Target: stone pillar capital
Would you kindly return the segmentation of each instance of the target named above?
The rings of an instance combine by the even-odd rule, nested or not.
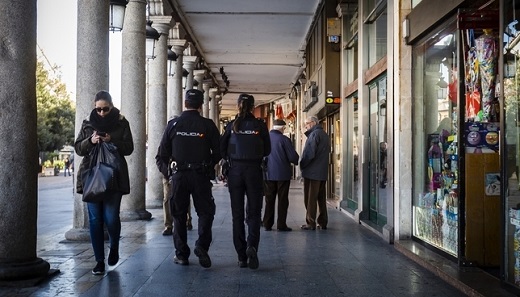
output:
[[[156,29],[161,35],[168,35],[172,26],[172,17],[170,16],[151,16],[150,19],[153,23],[152,22],[152,27]]]
[[[179,55],[183,55],[184,50],[187,44],[187,41],[183,39],[169,39],[168,41],[168,45],[171,46],[172,46],[172,51],[174,51],[179,57]]]
[[[200,83],[202,83],[202,81],[206,73],[206,70],[194,70],[194,76],[196,80]]]
[[[203,82],[203,88],[204,92],[209,92],[209,88],[210,89],[212,84],[209,82]]]
[[[186,69],[191,72],[193,69],[195,65],[198,61],[199,58],[196,56],[186,56],[185,54],[183,61],[183,63]]]
[[[209,90],[209,94],[210,98],[215,99],[215,97],[217,93],[218,89],[216,88],[210,88]]]

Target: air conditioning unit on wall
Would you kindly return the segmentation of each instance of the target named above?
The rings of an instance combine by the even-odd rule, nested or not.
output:
[[[318,88],[315,81],[308,81],[306,85],[307,85],[307,91],[305,95],[305,102],[303,111],[305,112],[309,110],[313,105],[317,103],[318,99]]]

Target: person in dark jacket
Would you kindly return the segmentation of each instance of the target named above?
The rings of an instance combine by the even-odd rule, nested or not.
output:
[[[221,151],[222,155],[230,165],[227,176],[231,203],[233,227],[233,242],[238,255],[239,267],[248,267],[252,269],[257,269],[259,265],[257,254],[260,239],[261,217],[263,198],[263,184],[262,159],[270,153],[271,147],[268,128],[261,119],[256,119],[252,113],[254,106],[254,97],[247,94],[240,94],[237,102],[238,114],[226,127],[225,131],[221,138]],[[244,220],[247,220],[248,232],[246,240]],[[244,210],[244,195],[247,195],[246,206]]]
[[[306,119],[305,126],[307,130],[305,134],[307,138],[300,161],[300,167],[304,181],[304,202],[306,209],[306,224],[302,225],[300,229],[307,230],[315,230],[317,226],[320,229],[327,229],[328,219],[326,196],[326,181],[328,177],[328,169],[330,150],[330,138],[320,125],[317,117],[311,116]],[[317,206],[319,211],[318,217],[316,219],[317,210]]]
[[[113,104],[111,96],[107,91],[100,91],[95,95],[94,108],[87,119],[83,122],[74,144],[76,154],[83,157],[77,176],[76,191],[81,194],[83,193],[83,184],[82,180],[83,174],[89,167],[91,158],[90,153],[95,146],[101,142],[113,143],[121,156],[122,162],[120,172],[120,185],[129,185],[128,167],[124,157],[130,155],[134,149],[133,137],[127,120]],[[108,265],[116,265],[119,259],[119,242],[121,230],[120,207],[123,191],[107,191],[100,202],[87,202],[89,221],[90,235],[95,257],[97,264],[91,272],[96,275],[101,275],[105,273],[104,234],[104,224],[106,225],[110,242],[110,252],[108,258]]]
[[[190,248],[187,243],[187,215],[189,208],[191,194],[198,219],[198,239],[195,244],[194,253],[199,258],[199,264],[205,268],[211,267],[211,261],[208,252],[212,239],[212,228],[215,212],[215,203],[212,194],[212,181],[215,173],[214,168],[221,158],[219,143],[219,132],[214,122],[201,116],[200,112],[203,102],[203,93],[195,88],[185,92],[185,109],[179,117],[169,121],[162,138],[156,159],[157,166],[165,178],[169,178],[171,183],[170,206],[174,226],[173,237],[175,249],[174,263],[182,265],[189,265]],[[171,176],[168,169],[171,168]]]
[[[298,165],[299,156],[295,150],[289,138],[283,134],[286,124],[283,120],[278,119],[273,121],[273,129],[269,132],[271,144],[271,152],[267,158],[267,174],[264,182],[265,196],[265,209],[263,219],[263,225],[266,231],[271,231],[274,223],[274,217],[276,196],[278,196],[278,203],[277,230],[282,231],[293,231],[287,226],[286,221],[289,202],[288,196],[290,185],[290,181],[292,177],[292,168],[291,164]]]

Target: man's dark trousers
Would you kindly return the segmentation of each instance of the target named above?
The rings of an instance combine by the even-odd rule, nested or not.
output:
[[[173,239],[176,250],[176,256],[188,259],[190,254],[190,250],[187,244],[187,236],[186,219],[189,208],[190,200],[190,194],[193,198],[193,203],[198,216],[198,239],[195,244],[208,252],[212,239],[212,225],[215,213],[215,204],[212,195],[212,185],[208,177],[203,173],[199,173],[195,170],[180,171],[172,175],[171,179],[172,185],[172,196],[170,199],[170,207],[173,219],[174,227]]]
[[[288,195],[290,186],[290,181],[265,181],[265,209],[263,219],[263,226],[267,229],[271,229],[274,223],[275,202],[278,195],[278,202],[277,229],[283,229],[287,228],[286,220],[289,203]]]

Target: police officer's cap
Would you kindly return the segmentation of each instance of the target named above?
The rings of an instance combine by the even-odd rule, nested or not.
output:
[[[253,96],[248,94],[243,93],[239,95],[237,102],[239,104],[243,101],[244,101],[248,100],[247,101],[251,102],[252,105],[254,105],[254,98]]]
[[[191,90],[186,91],[185,96],[185,101],[189,102],[196,105],[200,105],[203,103],[204,99],[203,92],[199,91],[201,90],[193,89],[189,89]]]

